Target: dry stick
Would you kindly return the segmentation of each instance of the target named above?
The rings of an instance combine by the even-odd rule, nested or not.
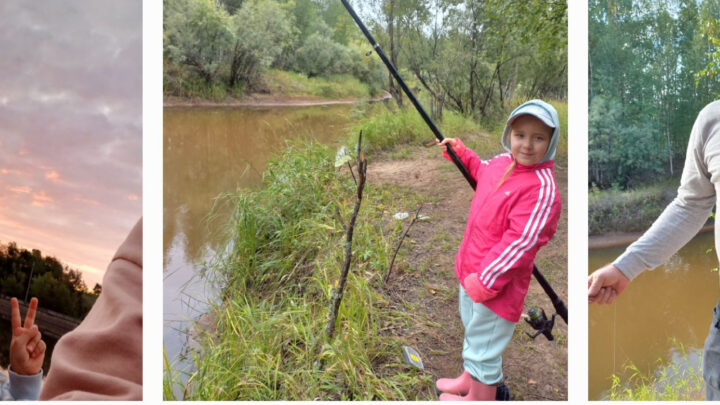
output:
[[[358,184],[357,179],[356,180],[351,164],[350,166],[350,162],[348,160],[347,165],[354,181],[357,187]]]
[[[362,131],[360,134],[357,150],[357,160],[359,181],[357,187],[357,198],[352,215],[348,224],[346,232],[346,242],[345,257],[339,282],[337,286],[333,289],[333,293],[328,322],[326,330],[326,335],[331,338],[334,333],[336,320],[343,295],[345,285],[349,271],[352,252],[352,240],[355,224],[362,199],[362,195],[366,178],[367,163],[361,150]]]
[[[415,216],[408,227],[402,235],[392,257],[389,267],[388,271],[384,278],[384,283],[387,283],[392,271],[393,265],[397,254],[402,244],[404,239],[408,233],[410,229],[417,220],[419,216],[419,213],[422,208],[423,204],[417,209]]]
[[[337,205],[334,204],[336,218],[341,225],[344,232],[347,232],[347,228],[343,220]]]

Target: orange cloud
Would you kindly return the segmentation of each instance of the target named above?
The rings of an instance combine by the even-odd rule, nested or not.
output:
[[[8,190],[12,192],[19,193],[27,194],[31,192],[31,189],[28,187],[9,187]]]
[[[29,152],[30,151],[26,149],[22,149],[17,153],[21,156],[24,156],[28,154]]]
[[[56,183],[60,182],[60,174],[53,170],[50,171],[45,174],[45,178],[52,181]]]
[[[41,204],[47,202],[52,202],[53,200],[52,198],[48,196],[45,192],[41,191],[40,193],[35,193],[33,194],[34,202],[34,206],[36,202]]]
[[[131,194],[128,196],[128,200],[132,201],[136,201],[140,198],[135,194]]]

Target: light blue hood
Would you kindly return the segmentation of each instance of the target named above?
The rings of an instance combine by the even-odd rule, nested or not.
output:
[[[507,152],[511,152],[510,141],[511,124],[516,118],[522,115],[531,115],[539,119],[554,130],[547,150],[543,158],[540,163],[554,159],[556,152],[557,145],[560,132],[560,125],[557,112],[553,106],[541,100],[535,99],[526,102],[517,107],[508,117],[504,131],[502,135],[501,142],[504,148]]]

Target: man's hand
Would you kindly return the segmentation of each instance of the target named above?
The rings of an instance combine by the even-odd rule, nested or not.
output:
[[[36,298],[32,298],[26,315],[24,325],[21,324],[21,317],[18,302],[16,298],[11,298],[11,315],[12,335],[10,347],[10,367],[13,372],[22,375],[33,375],[38,374],[41,370],[45,355],[46,346],[45,342],[41,339],[41,334],[34,322],[38,301]]]
[[[612,304],[615,300],[626,288],[630,281],[618,268],[611,264],[609,264],[597,270],[590,275],[588,279],[588,302],[599,304]]]

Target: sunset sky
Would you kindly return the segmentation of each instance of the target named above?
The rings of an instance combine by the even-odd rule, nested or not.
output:
[[[84,273],[86,284],[90,287],[99,282],[115,251],[142,213],[142,1],[50,1],[2,0],[0,4],[0,244],[15,240],[21,248],[37,249]]]

